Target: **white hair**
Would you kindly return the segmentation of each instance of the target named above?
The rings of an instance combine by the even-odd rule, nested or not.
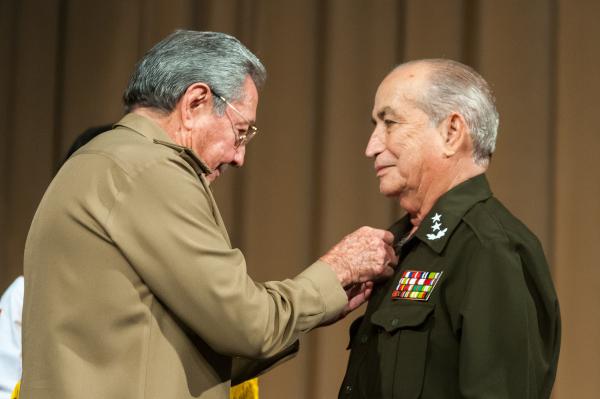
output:
[[[223,33],[179,30],[164,39],[147,52],[142,59],[138,62],[123,96],[126,112],[137,106],[144,106],[171,112],[187,88],[195,82],[205,82],[213,92],[230,100],[239,100],[243,92],[243,86],[246,76],[250,76],[259,89],[266,81],[266,71],[259,59],[234,37]],[[217,113],[222,113],[225,107],[224,102],[215,102],[214,107]]]
[[[413,99],[415,105],[425,112],[429,117],[431,122],[437,126],[449,115],[454,112],[463,116],[469,129],[474,146],[473,157],[476,163],[484,166],[488,164],[494,151],[499,121],[499,117],[491,90],[487,82],[472,68],[456,61],[445,59],[423,59],[409,62],[399,65],[397,69],[412,64],[422,63],[429,67],[425,91]]]

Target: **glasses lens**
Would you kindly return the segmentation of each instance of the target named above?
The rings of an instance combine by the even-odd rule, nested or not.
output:
[[[256,126],[250,126],[248,130],[244,135],[245,143],[247,143],[252,140],[257,133],[258,133],[258,128],[257,130]]]
[[[234,145],[236,149],[241,146],[247,144],[258,132],[257,128],[253,125],[249,125],[248,130],[242,133],[238,133],[235,127],[233,122],[229,116],[229,114],[227,114],[233,129],[235,137]],[[218,95],[216,96],[221,100],[240,117],[246,122],[249,123],[248,119],[238,110],[222,96]]]
[[[257,129],[256,127],[251,125],[247,131],[238,135],[236,143],[236,148],[240,146],[245,145],[257,134]]]
[[[234,146],[236,149],[243,145],[245,145],[245,137],[243,134],[241,135],[236,136],[236,140],[235,141]]]

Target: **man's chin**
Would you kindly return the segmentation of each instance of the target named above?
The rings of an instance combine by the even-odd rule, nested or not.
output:
[[[218,170],[220,169],[216,169],[210,174],[205,176],[205,179],[210,183],[214,182],[220,175],[222,173]]]
[[[217,168],[213,169],[213,173],[210,174],[206,176],[206,179],[211,183],[224,173],[228,166],[227,164],[220,164]]]
[[[388,191],[380,190],[380,193],[385,196],[389,198],[394,198],[398,196],[398,194],[397,193]]]
[[[379,190],[381,194],[387,197],[398,197],[400,193],[397,187],[390,187],[382,183],[380,183],[380,185]]]

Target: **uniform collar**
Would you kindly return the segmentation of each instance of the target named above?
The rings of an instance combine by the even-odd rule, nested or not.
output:
[[[456,186],[440,197],[431,210],[423,220],[415,235],[437,253],[441,253],[454,230],[467,212],[470,209],[477,203],[485,200],[491,197],[492,193],[484,173],[470,179]]]
[[[138,114],[133,113],[129,113],[113,126],[113,128],[119,127],[124,127],[133,131],[147,138],[156,144],[165,146],[178,151],[179,155],[193,168],[198,175],[207,175],[213,172],[196,154],[191,148],[186,147],[175,144],[173,141],[162,128],[150,119]]]

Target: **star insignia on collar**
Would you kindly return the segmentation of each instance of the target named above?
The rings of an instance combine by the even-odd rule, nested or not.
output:
[[[436,240],[446,235],[447,228],[444,228],[444,229],[437,232],[437,234],[427,234],[427,238],[430,240]]]
[[[431,225],[432,232],[426,235],[429,240],[436,240],[442,237],[444,237],[447,231],[447,227],[442,229],[442,223],[441,221],[442,215],[436,212],[434,216],[431,218],[433,222],[432,227]]]

